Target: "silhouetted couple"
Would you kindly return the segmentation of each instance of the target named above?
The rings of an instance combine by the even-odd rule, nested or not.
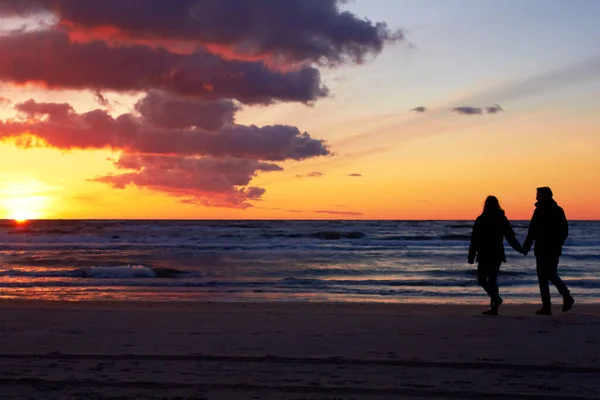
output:
[[[517,239],[509,221],[495,196],[488,196],[485,202],[482,214],[477,218],[473,227],[468,257],[469,264],[478,263],[477,272],[478,282],[490,297],[490,310],[483,312],[488,315],[497,315],[499,307],[503,301],[499,294],[497,279],[501,263],[506,261],[503,241],[505,237],[509,244],[519,253],[526,255],[535,241],[534,254],[536,258],[536,267],[542,303],[542,307],[535,313],[542,315],[551,315],[551,300],[549,286],[549,281],[555,286],[563,297],[562,312],[569,311],[575,302],[566,286],[558,275],[557,270],[562,248],[568,235],[568,224],[564,211],[553,198],[553,193],[549,187],[542,187],[537,189],[535,209],[530,223],[526,239],[522,247]]]

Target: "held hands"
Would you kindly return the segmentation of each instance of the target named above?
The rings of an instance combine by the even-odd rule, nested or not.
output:
[[[526,250],[523,246],[519,245],[518,247],[514,247],[515,250],[519,253],[525,256],[527,255],[529,250],[528,249]]]

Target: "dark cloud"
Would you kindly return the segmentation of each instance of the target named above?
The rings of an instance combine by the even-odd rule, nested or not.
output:
[[[269,104],[280,101],[288,101],[309,103],[327,95],[328,91],[321,83],[319,70],[309,66],[294,71],[282,72],[270,70],[261,62],[228,61],[202,50],[186,55],[175,54],[162,49],[153,49],[146,46],[111,47],[104,42],[98,41],[87,43],[71,43],[65,33],[51,31],[40,31],[0,37],[0,80],[20,84],[42,84],[50,88],[71,89],[111,90],[125,92],[162,89],[182,95],[208,100],[231,98],[247,104]]]
[[[233,124],[234,120],[234,114],[238,111],[238,107],[233,101],[225,99],[213,101],[207,101],[175,96],[161,91],[152,90],[147,93],[145,97],[136,104],[135,109],[146,119],[157,126],[174,129],[181,129],[195,127],[202,129],[209,132],[217,132],[227,124]]]
[[[306,132],[302,133],[294,126],[278,125],[261,127],[237,125],[227,125],[215,133],[210,133],[193,124],[184,129],[171,129],[152,124],[155,118],[149,118],[147,113],[139,117],[127,113],[114,118],[104,110],[96,110],[80,114],[76,113],[70,105],[53,103],[38,103],[32,100],[14,106],[18,111],[25,114],[25,119],[0,122],[0,138],[17,137],[23,132],[27,132],[45,141],[48,146],[64,149],[116,148],[131,153],[156,154],[165,154],[189,156],[207,155],[219,157],[232,157],[271,161],[298,160],[331,154],[324,141],[314,139]],[[188,108],[190,115],[180,114],[186,125],[193,123],[207,123],[205,119],[199,120],[195,107]],[[163,110],[159,110],[159,117],[169,116]]]
[[[110,101],[104,97],[104,96],[100,91],[96,91],[94,94],[94,100],[100,105],[106,108],[109,108],[110,110],[111,106]]]
[[[502,112],[503,108],[499,104],[495,104],[495,105],[483,108],[481,107],[463,106],[452,109],[453,112],[463,115],[483,115],[485,111],[485,113],[492,114],[496,114]]]
[[[484,113],[483,112],[482,108],[477,107],[465,106],[459,106],[461,107],[456,107],[451,110],[454,112],[463,115],[481,115]]]
[[[74,114],[74,110],[71,105],[64,103],[37,103],[35,100],[31,99],[25,102],[16,104],[14,108],[19,112],[23,113],[28,117],[34,117],[47,116],[49,121],[61,121],[67,119],[70,115]]]
[[[42,1],[32,0],[0,0],[0,16],[13,17],[24,17],[41,12],[48,11],[47,5]]]
[[[99,0],[8,0],[0,9],[0,15],[30,14],[44,8],[53,11],[59,19],[62,26],[68,28],[75,39],[98,38],[118,43],[155,43],[165,46],[174,46],[196,50],[201,46],[207,46],[213,51],[232,58],[255,58],[276,60],[288,63],[309,61],[332,65],[348,62],[361,63],[367,56],[379,54],[386,43],[403,40],[402,32],[390,30],[385,23],[367,21],[339,8],[344,0],[128,0],[113,1]]]
[[[226,159],[183,157],[147,156],[139,156],[123,155],[114,165],[125,172],[95,178],[93,181],[109,184],[116,188],[122,189],[131,186],[162,192],[179,198],[182,203],[209,206],[243,208],[251,207],[250,201],[259,201],[265,192],[264,188],[247,187],[252,179],[260,172],[280,171],[282,168],[274,164],[251,160],[230,158]]]
[[[364,175],[357,173],[351,173],[353,174],[349,174],[348,176],[353,177],[361,177]]]
[[[423,113],[427,111],[426,107],[421,106],[417,107],[416,107],[410,110],[416,113]]]
[[[503,109],[500,105],[496,104],[495,105],[490,107],[486,107],[486,110],[488,114],[495,114],[503,111]]]

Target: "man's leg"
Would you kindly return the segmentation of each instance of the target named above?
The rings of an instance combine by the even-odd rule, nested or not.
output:
[[[557,273],[559,257],[548,259],[545,263],[545,267],[547,267],[547,273],[548,279],[557,289],[563,298],[563,304],[562,311],[564,312],[569,311],[572,307],[575,301],[572,297],[568,288],[561,279]]]
[[[536,258],[536,267],[539,286],[542,303],[544,308],[550,308],[551,304],[551,300],[548,280],[549,282],[548,274],[546,269],[545,260],[541,258]]]
[[[544,260],[544,266],[548,279],[557,289],[560,294],[564,297],[569,295],[569,291],[567,287],[558,275],[557,271],[559,260],[558,256],[555,258],[549,258]]]

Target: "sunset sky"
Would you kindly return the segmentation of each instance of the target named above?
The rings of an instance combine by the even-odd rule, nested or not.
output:
[[[600,23],[600,1],[359,0],[348,2],[325,0],[1,0],[0,11],[0,218],[341,219],[473,219],[480,211],[485,195],[496,194],[510,219],[527,219],[532,215],[536,186],[550,186],[570,219],[600,219]]]

